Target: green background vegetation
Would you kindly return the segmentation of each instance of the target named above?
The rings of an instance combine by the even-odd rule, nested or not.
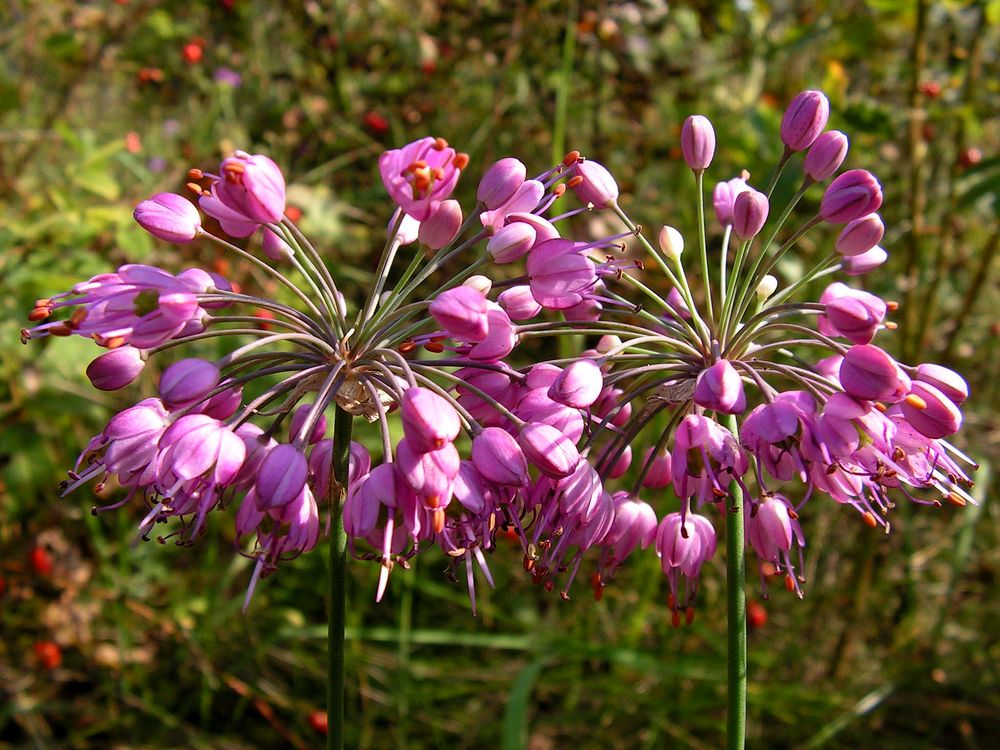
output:
[[[273,293],[266,280],[202,244],[178,248],[155,242],[130,221],[133,204],[155,191],[182,191],[188,167],[211,168],[235,146],[268,153],[285,168],[304,229],[359,291],[364,289],[390,208],[374,166],[377,153],[426,134],[443,135],[472,158],[460,195],[470,200],[478,174],[493,159],[513,153],[537,172],[573,147],[613,168],[629,212],[643,224],[693,227],[693,186],[676,147],[682,118],[699,111],[715,122],[720,147],[709,178],[726,180],[745,167],[761,183],[779,152],[778,128],[784,104],[802,88],[822,88],[832,100],[832,125],[853,136],[849,165],[875,170],[885,187],[888,265],[864,280],[869,289],[900,301],[897,332],[878,341],[910,362],[936,360],[966,373],[974,392],[958,444],[988,465],[998,456],[998,139],[998,2],[710,2],[333,1],[10,0],[0,10],[0,579],[0,747],[74,748],[149,747],[239,748],[320,746],[307,717],[325,703],[325,552],[307,554],[260,587],[248,613],[239,613],[250,564],[233,552],[230,519],[215,523],[195,548],[130,543],[139,508],[94,518],[88,489],[61,500],[56,486],[76,454],[112,413],[153,388],[154,372],[125,394],[96,394],[82,372],[96,349],[84,340],[48,339],[23,347],[17,337],[34,300],[125,262],[213,266],[249,289]],[[375,566],[355,563],[349,589],[348,743],[362,747],[713,748],[722,744],[725,655],[722,555],[706,567],[696,622],[673,630],[656,557],[638,554],[596,605],[581,584],[570,603],[530,586],[513,542],[491,557],[497,590],[481,589],[479,617],[470,616],[465,588],[447,581],[433,552],[395,575],[382,605],[373,604]],[[806,507],[808,593],[802,602],[780,589],[762,603],[768,621],[751,632],[749,742],[759,748],[992,748],[1000,744],[998,554],[999,505],[986,501],[996,484],[985,467],[978,478],[979,507],[919,507],[900,502],[890,537],[870,529],[853,513],[819,497]],[[61,647],[62,664],[45,670],[33,647],[50,639]],[[239,87],[215,80],[221,66],[240,73]],[[36,547],[45,549],[53,570],[29,564]],[[802,257],[779,268],[783,278],[794,277]]]

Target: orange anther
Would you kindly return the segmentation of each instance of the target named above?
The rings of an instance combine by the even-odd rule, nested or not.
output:
[[[72,328],[76,328],[87,318],[87,310],[84,308],[78,308],[73,312],[67,324]]]
[[[962,507],[966,505],[967,503],[964,497],[955,492],[950,492],[946,495],[946,499],[953,504],[957,506]]]
[[[866,511],[862,517],[863,522],[867,525],[872,528],[876,528],[878,524],[877,520],[874,514],[870,511]]]
[[[601,601],[603,595],[604,587],[600,586],[594,589],[594,597],[595,601]]]
[[[565,193],[566,189],[566,185],[561,183],[553,187],[552,194],[557,197],[561,197]]]
[[[440,353],[444,351],[444,347],[441,343],[435,342],[429,342],[424,345],[425,350],[434,353]]]
[[[927,408],[927,403],[923,398],[916,394],[912,394],[906,395],[905,401],[907,404],[919,410],[923,410]]]
[[[582,175],[576,175],[568,179],[566,183],[567,187],[572,188],[577,187],[583,183],[584,179]]]
[[[695,618],[695,611],[693,607],[688,607],[685,612],[685,622],[688,626],[692,624]]]
[[[892,321],[887,321],[884,323],[884,327],[888,330],[895,330],[898,328],[898,324]]]
[[[890,300],[885,302],[886,306],[889,311],[894,311],[898,310],[900,306],[898,302]]]
[[[767,577],[772,577],[778,572],[774,564],[770,562],[765,561],[760,564],[760,570],[762,574]]]
[[[28,318],[29,321],[35,322],[43,320],[49,317],[50,313],[49,309],[45,307],[36,307],[29,313]]]
[[[120,336],[115,336],[113,337],[107,338],[100,342],[105,348],[114,349],[121,347],[126,343],[124,337]]]
[[[401,353],[405,354],[411,352],[416,349],[416,345],[413,341],[409,340],[399,345],[398,350]]]
[[[535,566],[535,561],[526,554],[523,559],[523,567],[526,572],[532,572]]]
[[[551,592],[554,588],[553,582],[550,580],[546,580],[544,584],[544,588],[547,592]]]
[[[203,195],[204,190],[201,186],[196,183],[192,182],[188,182],[186,185],[187,189],[196,195],[199,196]]]
[[[433,523],[432,523],[435,533],[440,533],[443,531],[445,524],[445,514],[444,510],[439,508],[433,512]]]
[[[448,148],[448,144],[447,140],[442,137],[438,137],[434,139],[433,149],[440,151]]]
[[[791,592],[795,591],[796,585],[794,577],[790,574],[786,574],[785,579],[785,587],[787,591]]]
[[[676,610],[676,600],[675,596],[672,592],[667,595],[667,600],[668,608],[672,610]]]
[[[241,175],[245,173],[245,165],[240,161],[229,161],[223,169],[226,172],[233,175]]]
[[[48,329],[50,336],[66,337],[72,335],[72,330],[64,323],[59,323]]]
[[[875,409],[876,409],[880,412],[884,413],[888,410],[885,404],[876,401],[873,405]]]
[[[458,170],[462,170],[466,168],[469,164],[470,158],[467,154],[463,153],[459,153],[455,155],[452,161],[453,166]]]
[[[580,152],[576,150],[572,150],[565,155],[562,160],[562,164],[568,167],[574,165],[579,161],[581,156]]]
[[[440,502],[440,497],[436,495],[424,497],[426,503],[430,508],[435,509],[439,508]]]
[[[195,168],[190,168],[187,173],[188,179],[193,181],[202,179],[204,176],[203,170]]]

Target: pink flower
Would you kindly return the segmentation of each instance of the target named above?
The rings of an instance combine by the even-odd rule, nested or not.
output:
[[[550,309],[564,309],[579,304],[597,281],[596,267],[592,261],[578,250],[573,240],[555,239],[538,244],[528,256],[527,271],[532,294],[539,304]]]
[[[183,244],[193,241],[201,230],[201,217],[194,205],[187,199],[179,195],[168,193],[159,193],[137,205],[133,213],[135,220],[146,230],[158,238],[172,243]]]
[[[694,395],[694,400],[699,406],[728,414],[740,414],[746,409],[746,399],[742,379],[732,364],[728,360],[722,359],[702,371],[697,377]]]
[[[421,222],[430,217],[437,209],[439,204],[450,196],[469,157],[457,153],[441,138],[425,137],[399,149],[384,152],[379,159],[379,167],[383,183],[390,196],[408,215]]]
[[[823,93],[814,90],[800,92],[791,102],[785,112],[781,125],[781,139],[789,151],[801,151],[810,147],[818,138],[829,118],[829,101]]]
[[[233,157],[226,158],[220,165],[220,172],[223,178],[216,185],[215,195],[222,204],[249,220],[259,223],[279,223],[284,216],[285,204],[285,181],[280,169],[274,161],[262,154],[251,155],[243,151],[236,151]]]

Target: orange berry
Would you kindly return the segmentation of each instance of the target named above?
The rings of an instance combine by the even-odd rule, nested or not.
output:
[[[34,644],[34,653],[36,658],[42,667],[47,670],[54,670],[61,664],[62,656],[60,647],[54,641],[39,641]]]

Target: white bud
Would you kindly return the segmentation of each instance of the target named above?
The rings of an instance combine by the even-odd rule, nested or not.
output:
[[[338,312],[342,318],[346,318],[347,312],[347,304],[344,296],[339,290],[335,292],[334,299]],[[382,299],[380,296],[379,305],[384,304]]]
[[[388,290],[380,294],[378,301],[378,306],[380,307],[384,306],[389,299],[393,292],[392,290]]]
[[[480,291],[484,296],[488,295],[492,288],[492,281],[484,275],[473,275],[463,282],[463,286],[469,287]]]
[[[678,261],[684,249],[684,241],[682,236],[676,228],[665,224],[660,231],[658,238],[659,246],[664,255],[674,261]]]
[[[776,290],[778,283],[776,278],[771,275],[765,275],[759,283],[756,289],[756,294],[759,301],[763,301],[769,298]]]

